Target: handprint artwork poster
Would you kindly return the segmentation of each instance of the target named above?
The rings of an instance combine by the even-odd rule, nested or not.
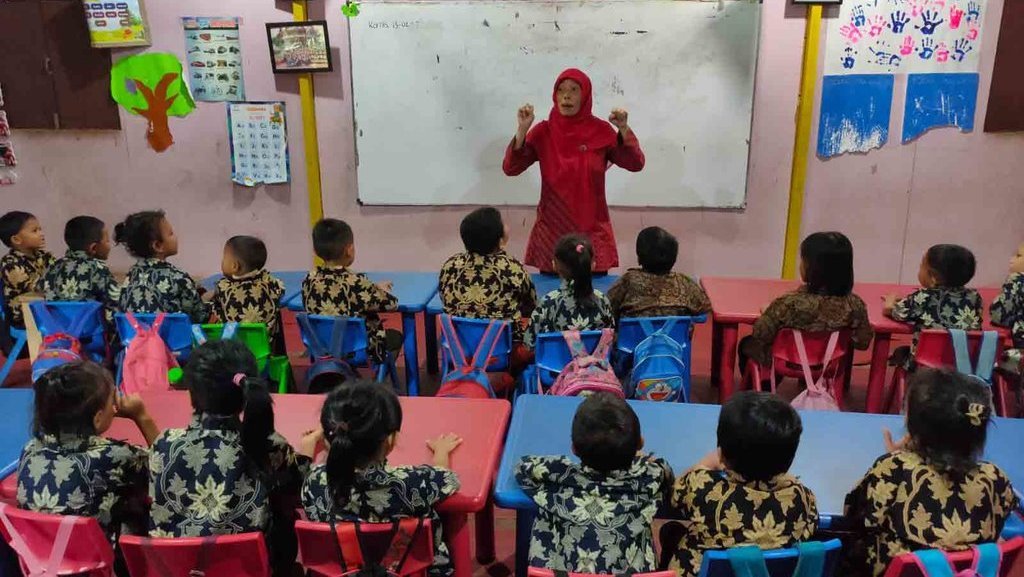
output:
[[[840,8],[839,16],[830,22],[828,30],[825,71],[826,75],[977,72],[978,68],[987,0],[847,0]]]

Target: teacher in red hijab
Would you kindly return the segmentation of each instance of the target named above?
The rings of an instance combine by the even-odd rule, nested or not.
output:
[[[553,106],[548,118],[530,130],[535,118],[533,106],[528,104],[518,110],[518,132],[506,151],[502,168],[507,176],[515,176],[525,172],[536,160],[540,162],[542,184],[536,222],[529,238],[524,262],[545,272],[552,272],[554,248],[560,237],[571,232],[589,236],[595,252],[594,272],[605,272],[619,264],[616,245],[605,194],[605,172],[613,164],[635,173],[643,169],[646,160],[636,136],[628,125],[628,112],[614,108],[607,122],[592,115],[592,84],[586,74],[576,69],[568,69],[557,78],[553,94]]]

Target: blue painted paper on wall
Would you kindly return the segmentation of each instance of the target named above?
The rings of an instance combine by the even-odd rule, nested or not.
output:
[[[883,146],[888,140],[889,127],[894,84],[894,76],[886,74],[870,75],[824,76],[823,82],[817,154],[824,159],[850,152],[865,152]]]
[[[908,143],[933,128],[949,126],[958,127],[962,133],[973,131],[980,75],[972,73],[960,73],[958,74],[917,74],[909,75],[906,96],[902,142]]]

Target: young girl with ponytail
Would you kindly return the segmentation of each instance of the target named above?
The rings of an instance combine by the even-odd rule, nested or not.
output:
[[[402,411],[398,398],[391,389],[371,382],[359,381],[335,389],[326,397],[321,414],[322,437],[329,447],[326,463],[313,466],[302,488],[301,498],[307,517],[313,522],[327,522],[332,518],[345,521],[389,522],[396,518],[426,517],[431,519],[434,537],[435,560],[429,572],[431,577],[446,577],[454,574],[448,549],[442,538],[441,521],[434,507],[459,489],[459,480],[449,468],[449,456],[463,441],[455,435],[448,434],[427,442],[434,456],[433,466],[390,466],[386,459],[396,446],[402,422]]]

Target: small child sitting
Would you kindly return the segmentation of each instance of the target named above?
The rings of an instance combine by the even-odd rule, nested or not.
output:
[[[974,544],[997,541],[1007,519],[1018,508],[1018,499],[1008,477],[999,467],[981,460],[992,410],[990,388],[980,381],[952,371],[921,368],[911,375],[906,402],[907,437],[894,444],[888,431],[884,431],[888,453],[877,460],[846,499],[846,515],[860,535],[847,557],[850,566],[848,574],[882,576],[893,558],[906,552],[934,548],[959,550]]]
[[[39,291],[38,283],[48,268],[54,261],[54,256],[45,250],[45,236],[38,220],[31,214],[19,211],[12,211],[0,216],[0,240],[11,250],[0,259],[0,279],[2,283],[4,311],[8,323],[19,328],[25,327],[21,305]]]
[[[103,305],[108,321],[112,320],[114,313],[118,311],[121,288],[106,264],[111,248],[110,235],[103,221],[91,216],[76,216],[66,223],[64,237],[67,248],[66,254],[51,265],[41,281],[41,287],[46,299],[57,301],[96,301]]]
[[[787,473],[794,459],[802,432],[801,416],[787,403],[773,394],[745,391],[732,396],[722,407],[717,430],[719,448],[677,480],[671,506],[684,523],[670,522],[661,530],[662,564],[687,576],[699,574],[705,551],[754,544],[763,549],[788,547],[811,538],[817,529],[818,514],[815,496],[797,478]]]
[[[609,290],[607,295],[616,319],[626,317],[693,316],[711,311],[711,303],[701,286],[684,274],[672,272],[678,253],[678,242],[676,238],[660,227],[648,227],[640,232],[636,241],[636,252],[641,268],[628,270]]]
[[[1010,329],[1013,342],[1013,348],[1006,350],[1000,362],[1000,368],[1016,381],[1016,389],[1020,390],[1020,379],[1022,372],[1022,350],[1024,350],[1024,243],[1022,243],[1015,254],[1010,260],[1009,274],[1003,285],[1000,293],[991,304],[990,313],[992,324]]]
[[[272,275],[264,269],[267,258],[267,249],[262,240],[251,236],[233,236],[224,245],[222,261],[222,272],[224,277],[217,282],[212,300],[215,313],[222,322],[255,323],[265,324],[272,343],[280,347],[282,338],[280,328],[280,301],[285,290],[283,282]]]
[[[597,393],[586,398],[577,410],[572,425],[572,447],[582,464],[577,464],[566,457],[524,457],[517,467],[516,478],[524,490],[536,503],[539,509],[533,528],[529,557],[531,566],[576,573],[605,574],[629,574],[655,571],[656,563],[651,525],[653,518],[672,486],[672,473],[667,461],[641,452],[643,445],[640,422],[632,408],[623,400],[606,393]]]

